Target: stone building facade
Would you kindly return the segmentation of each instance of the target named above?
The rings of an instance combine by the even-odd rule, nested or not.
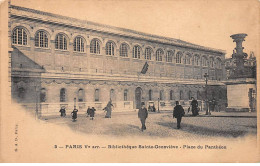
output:
[[[101,111],[111,97],[115,111],[122,111],[133,110],[140,107],[141,102],[145,102],[146,106],[153,105],[161,110],[171,110],[176,100],[180,100],[183,105],[188,105],[192,96],[198,99],[201,104],[204,99],[205,85],[204,74],[208,72],[209,98],[216,97],[221,102],[226,102],[226,90],[223,82],[225,78],[224,51],[201,46],[180,40],[148,34],[127,29],[109,26],[31,9],[10,5],[9,10],[9,25],[11,73],[11,86],[13,102],[22,103],[27,109],[38,110],[41,115],[58,114],[60,106],[64,106],[71,111],[75,103],[80,112],[85,112],[88,105],[92,106]],[[140,73],[146,61],[149,66],[145,75]]]

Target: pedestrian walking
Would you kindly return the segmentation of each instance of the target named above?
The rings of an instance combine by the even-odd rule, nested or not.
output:
[[[176,106],[174,107],[173,114],[173,118],[176,118],[177,120],[177,128],[180,129],[181,125],[180,127],[182,117],[183,117],[185,113],[183,108],[179,103],[179,101],[176,101]]]
[[[105,118],[111,118],[112,106],[113,106],[111,98],[110,100],[104,109],[105,109],[106,113]]]
[[[65,107],[61,107],[60,111],[58,111],[62,114],[59,116],[64,117],[66,116],[66,112]]]
[[[90,110],[90,119],[93,120],[94,118],[95,112],[96,110],[93,106]]]
[[[145,131],[146,129],[146,127],[145,122],[148,116],[148,112],[146,108],[145,109],[145,105],[143,102],[142,105],[138,112],[138,117],[140,120],[142,125],[141,128],[142,133],[144,129]]]
[[[90,116],[90,112],[91,110],[90,106],[88,106],[87,113],[87,117],[89,117]]]
[[[77,117],[77,115],[78,109],[77,111],[76,106],[74,106],[74,109],[71,113],[73,121],[76,121]]]
[[[197,116],[199,114],[198,111],[198,101],[193,97],[191,97],[192,101],[191,100],[192,114],[193,116]]]

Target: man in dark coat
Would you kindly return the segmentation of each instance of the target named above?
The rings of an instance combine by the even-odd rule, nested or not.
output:
[[[58,111],[62,114],[59,116],[64,117],[66,116],[66,112],[65,107],[61,107],[60,111]]]
[[[91,109],[89,105],[88,107],[87,112],[87,117],[90,116]]]
[[[77,115],[78,109],[77,111],[76,106],[74,106],[74,109],[71,113],[73,121],[76,121],[77,117]]]
[[[148,112],[146,108],[145,107],[144,103],[142,103],[142,105],[138,112],[138,117],[140,120],[142,125],[141,130],[141,131],[146,130],[145,122],[147,117],[148,117]]]
[[[94,118],[95,112],[96,110],[93,106],[91,110],[90,108],[90,117],[92,121]]]
[[[179,106],[179,101],[176,101],[176,106],[174,108],[173,115],[173,119],[175,117],[177,120],[177,128],[180,129],[180,125],[182,117],[182,115],[183,117],[185,113],[183,108],[180,104]]]
[[[191,99],[192,99],[191,103],[192,109],[192,114],[193,116],[197,116],[198,114],[198,101],[192,97]]]

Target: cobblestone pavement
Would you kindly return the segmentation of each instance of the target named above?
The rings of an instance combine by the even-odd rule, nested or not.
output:
[[[139,119],[137,117],[137,112],[115,113],[112,112],[112,118],[104,118],[105,113],[101,113],[97,114],[94,120],[90,120],[90,118],[85,115],[79,115],[76,122],[72,122],[70,115],[64,118],[58,117],[51,117],[41,119],[48,123],[52,123],[69,126],[73,130],[76,132],[81,132],[87,134],[99,135],[122,136],[132,136],[155,137],[163,137],[186,138],[190,139],[211,138],[219,138],[228,137],[232,138],[237,137],[241,137],[247,135],[252,135],[256,136],[257,130],[257,119],[250,117],[209,117],[201,116],[195,117],[189,116],[183,117],[181,125],[181,129],[178,130],[176,124],[176,119],[172,118],[172,112],[150,113],[146,122],[147,130],[143,132],[140,129],[141,124]]]

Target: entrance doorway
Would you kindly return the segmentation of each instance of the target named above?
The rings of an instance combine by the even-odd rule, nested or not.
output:
[[[139,86],[137,89],[136,87],[135,93],[135,97],[136,109],[142,108],[141,107],[141,102],[142,94],[142,90]]]

